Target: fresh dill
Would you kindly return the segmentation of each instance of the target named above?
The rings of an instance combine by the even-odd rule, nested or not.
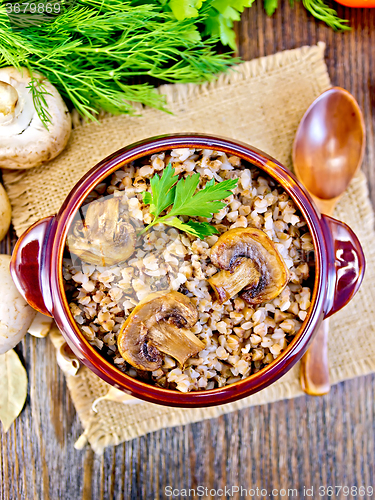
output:
[[[12,65],[18,68],[25,66],[32,72],[40,72],[55,86],[66,101],[71,103],[85,119],[96,120],[100,109],[115,114],[125,113],[136,114],[140,104],[168,111],[164,96],[155,90],[153,82],[181,83],[211,81],[219,73],[240,61],[230,53],[218,54],[216,45],[218,41],[232,48],[236,48],[233,23],[239,20],[242,12],[253,4],[253,0],[58,0],[58,10],[48,14],[49,0],[39,0],[38,7],[43,4],[42,13],[30,11],[36,4],[29,0],[13,5],[29,6],[22,12],[12,10],[10,0],[0,0],[0,66]],[[339,18],[335,10],[325,4],[323,0],[302,0],[304,7],[314,16],[336,30],[350,30],[346,20]],[[41,88],[34,79],[30,87],[36,108],[44,126],[48,127],[49,120],[45,97],[45,89]],[[278,0],[262,0],[267,14],[272,15],[278,5]]]
[[[31,81],[27,87],[31,93],[33,101],[34,107],[37,111],[40,119],[44,127],[48,130],[48,124],[52,123],[51,117],[45,97],[47,95],[51,95],[46,89],[43,82],[39,81],[32,72],[29,67],[29,71],[31,75]]]
[[[346,24],[350,21],[343,19],[339,18],[336,11],[332,8],[325,4],[323,0],[302,0],[304,7],[316,18],[324,22],[329,26],[335,30],[343,30],[343,31],[352,29]]]
[[[219,72],[224,71],[237,62],[230,53],[216,54],[215,46],[217,39],[203,40],[196,26],[200,19],[176,20],[172,12],[163,12],[160,6],[148,4],[136,5],[132,1],[112,0],[75,0],[69,8],[62,9],[59,15],[46,18],[46,22],[30,23],[30,13],[22,25],[22,14],[17,15],[18,25],[11,24],[4,2],[0,4],[0,67],[10,65],[18,67],[26,66],[33,72],[38,72],[45,76],[85,119],[96,119],[98,111],[102,110],[115,114],[125,113],[134,114],[139,108],[136,103],[167,111],[165,97],[157,92],[151,83],[137,83],[144,78],[173,83],[200,82],[214,79]],[[30,87],[38,113],[44,123],[48,124],[48,116],[45,104],[45,91],[33,81]]]

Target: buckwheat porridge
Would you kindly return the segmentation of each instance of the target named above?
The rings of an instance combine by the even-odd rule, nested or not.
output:
[[[63,265],[65,288],[71,312],[83,335],[108,360],[126,374],[160,386],[184,392],[217,388],[236,382],[260,370],[279,356],[300,329],[309,309],[314,272],[312,239],[305,221],[286,192],[261,170],[233,156],[218,151],[194,149],[174,149],[132,162],[110,176],[89,195],[69,231]]]

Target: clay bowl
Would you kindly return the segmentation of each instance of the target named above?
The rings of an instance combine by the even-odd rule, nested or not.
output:
[[[44,218],[29,228],[17,242],[12,258],[11,271],[17,287],[30,305],[45,314],[53,317],[62,333],[79,360],[105,381],[131,395],[149,402],[171,406],[188,407],[203,407],[228,403],[250,395],[265,388],[280,378],[302,357],[322,320],[342,308],[355,294],[362,281],[365,265],[364,255],[358,239],[348,226],[328,216],[320,214],[305,189],[289,171],[274,159],[249,145],[227,139],[203,135],[185,134],[155,137],[128,146],[110,155],[89,171],[76,185],[66,199],[57,215]],[[222,388],[186,393],[156,387],[127,376],[106,360],[88,342],[80,332],[70,312],[63,285],[62,268],[63,253],[68,230],[76,212],[92,189],[110,174],[132,160],[172,148],[184,148],[188,147],[219,150],[238,156],[263,170],[282,186],[290,195],[306,220],[313,240],[315,255],[315,275],[311,306],[300,331],[282,354],[265,368],[243,380]]]

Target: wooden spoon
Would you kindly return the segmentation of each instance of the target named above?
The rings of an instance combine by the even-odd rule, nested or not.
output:
[[[333,212],[336,204],[345,191],[361,164],[363,157],[365,145],[365,127],[363,117],[357,102],[349,92],[339,87],[333,87],[320,95],[309,108],[302,119],[295,138],[293,150],[293,162],[296,176],[307,189],[321,212],[330,216]],[[328,319],[323,321],[313,340],[312,344],[302,359],[300,380],[302,388],[308,395],[320,395],[327,394],[330,389],[327,345],[329,325]]]

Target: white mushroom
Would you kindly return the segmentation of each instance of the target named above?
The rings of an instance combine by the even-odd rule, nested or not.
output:
[[[53,318],[47,316],[39,312],[38,311],[30,326],[28,329],[28,333],[33,336],[39,338],[43,338],[47,336],[52,326]]]
[[[8,231],[10,226],[11,220],[11,206],[6,192],[3,186],[0,183],[0,242],[4,238]]]
[[[35,108],[32,95],[28,86],[31,81],[30,73],[26,68],[22,68],[22,73],[13,67],[5,67],[0,69],[0,168],[13,169],[24,169],[38,166],[54,158],[63,150],[67,143],[71,132],[71,117],[67,108],[56,88],[43,76],[33,71],[33,76],[43,85],[47,93],[44,96],[52,122],[48,124],[48,131],[44,126],[39,117]]]
[[[6,255],[0,255],[0,296],[3,298],[0,302],[0,354],[3,354],[17,345],[25,335],[37,312],[29,306],[20,294],[15,286],[11,277],[9,268],[10,260],[10,256]]]
[[[55,324],[51,328],[49,337],[53,344],[56,349],[56,360],[59,366],[65,375],[74,376],[76,375],[80,367],[80,363],[68,345]]]

